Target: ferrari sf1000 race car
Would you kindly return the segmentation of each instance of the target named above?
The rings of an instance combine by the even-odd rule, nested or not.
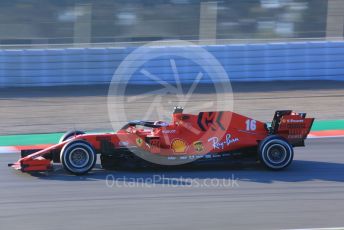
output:
[[[20,160],[8,166],[23,172],[44,171],[51,170],[54,163],[62,163],[63,168],[70,173],[77,175],[81,175],[90,171],[95,165],[99,153],[102,169],[114,169],[124,167],[143,167],[152,166],[169,167],[174,165],[203,164],[218,163],[227,164],[227,162],[250,160],[261,163],[266,167],[273,170],[281,170],[290,165],[293,159],[293,147],[304,146],[304,141],[309,133],[315,118],[306,118],[306,113],[296,113],[290,110],[276,111],[271,123],[266,123],[229,111],[201,112],[195,115],[183,113],[183,108],[175,107],[171,122],[155,121],[133,121],[126,124],[118,131],[113,133],[87,134],[80,131],[72,131],[65,134],[61,139],[59,143],[45,149],[29,150],[22,150]]]

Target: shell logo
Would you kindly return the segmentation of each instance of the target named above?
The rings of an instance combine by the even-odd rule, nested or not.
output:
[[[185,153],[186,149],[187,149],[187,145],[185,141],[181,139],[174,139],[172,142],[171,146],[172,150],[176,153]]]

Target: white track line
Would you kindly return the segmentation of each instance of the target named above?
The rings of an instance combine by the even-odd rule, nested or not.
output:
[[[13,146],[0,146],[0,154],[16,153],[20,153],[20,151],[16,148]]]
[[[286,230],[344,230],[344,227],[330,227],[328,228],[308,228],[292,229],[283,229]]]

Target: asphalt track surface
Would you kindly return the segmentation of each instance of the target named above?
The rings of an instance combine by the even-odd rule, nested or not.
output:
[[[19,156],[15,154],[1,154],[0,159],[0,229],[31,229],[35,230],[64,229],[182,229],[276,229],[335,227],[344,226],[344,138],[334,138],[330,139],[308,139],[306,148],[297,148],[293,164],[285,171],[273,172],[256,165],[222,168],[169,171],[116,171],[106,172],[98,168],[90,174],[80,177],[68,175],[58,167],[55,172],[33,175],[24,174],[6,167],[7,163],[15,161]]]
[[[7,164],[16,160],[19,156],[15,154],[0,154],[0,229],[172,229],[275,229],[337,227],[344,226],[344,139],[340,138],[307,140],[307,148],[297,148],[294,162],[288,170],[279,172],[268,171],[259,166],[253,165],[235,167],[191,170],[165,171],[124,171],[106,172],[101,170],[99,166],[91,174],[81,177],[67,175],[58,165],[56,171],[45,174],[29,175],[7,168]],[[0,135],[11,134],[57,132],[71,129],[90,130],[111,128],[107,108],[107,86],[75,87],[18,88],[0,89]],[[293,109],[300,112],[305,112],[318,119],[344,119],[344,82],[322,82],[300,81],[296,82],[251,83],[236,83],[232,85],[234,94],[234,111],[265,121],[271,120],[274,110],[283,109]],[[226,104],[226,97],[219,97],[206,86],[201,86],[192,96],[186,111],[193,105],[202,106],[217,99]],[[128,119],[141,119],[150,100],[143,101],[132,100],[127,103]],[[142,92],[152,92],[152,86],[131,87],[125,98],[131,98]],[[162,104],[169,111],[179,102],[167,96]]]

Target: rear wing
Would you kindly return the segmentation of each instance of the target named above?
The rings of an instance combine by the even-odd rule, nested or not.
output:
[[[279,110],[281,111],[276,111],[270,127],[269,131],[271,135],[277,135],[281,136],[285,138],[294,146],[304,146],[304,141],[309,133],[314,122],[314,118],[306,118],[306,113],[296,113],[291,110]]]

